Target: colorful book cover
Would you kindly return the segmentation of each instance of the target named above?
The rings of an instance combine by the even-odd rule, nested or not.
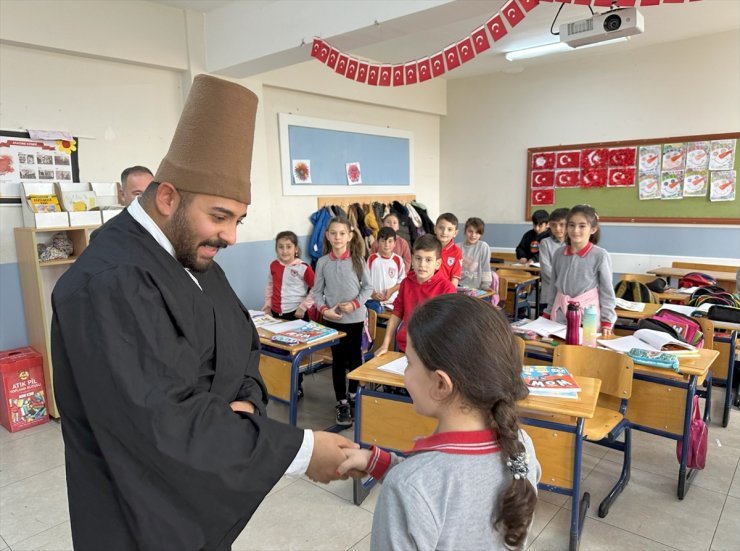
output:
[[[686,168],[696,170],[706,170],[708,166],[709,162],[710,142],[706,141],[700,142],[691,142],[687,144],[686,155]]]
[[[570,397],[577,398],[576,393],[581,390],[579,386],[573,377],[566,368],[540,365],[534,366],[523,366],[522,377],[531,394],[537,396]]]
[[[660,180],[659,174],[649,172],[647,173],[640,173],[638,182],[639,190],[639,200],[647,200],[660,199],[661,195]]]
[[[736,145],[736,140],[733,139],[729,140],[720,140],[712,141],[710,147],[710,153],[709,170],[730,170],[734,165],[734,161]]]
[[[306,324],[301,326],[296,329],[282,332],[279,335],[292,338],[302,343],[309,343],[328,337],[337,333],[337,330],[322,325],[315,322],[307,322]]]
[[[726,171],[712,171],[711,174],[710,201],[731,201],[735,200],[736,192],[736,171],[732,170]]]
[[[707,194],[709,175],[708,171],[704,170],[687,169],[684,174],[684,180],[683,197],[703,197]]]
[[[685,166],[685,157],[686,147],[684,143],[675,143],[671,144],[663,144],[662,161],[662,171],[675,170],[682,170]]]
[[[682,191],[684,175],[682,170],[676,170],[672,171],[665,171],[661,173],[661,199],[667,200],[682,199],[683,195]]]

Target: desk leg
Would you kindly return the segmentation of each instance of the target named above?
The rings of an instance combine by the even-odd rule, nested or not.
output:
[[[577,551],[579,547],[581,535],[583,528],[585,517],[590,504],[590,493],[585,493],[581,498],[580,494],[581,474],[581,466],[583,439],[584,418],[579,418],[576,427],[576,432],[574,456],[573,479],[573,487],[570,534],[569,547],[570,551]]]
[[[677,493],[679,500],[682,500],[688,492],[689,487],[698,470],[694,469],[687,469],[687,465],[689,446],[689,440],[690,426],[692,415],[693,397],[696,392],[696,385],[697,377],[693,375],[690,378],[687,390],[687,395],[683,429],[683,433],[681,437],[682,447]]]
[[[371,476],[364,479],[353,479],[353,503],[358,506],[362,504],[369,494],[376,482]],[[362,419],[362,396],[364,387],[359,385],[357,392],[355,406],[355,416],[354,439],[355,443],[360,443]]]

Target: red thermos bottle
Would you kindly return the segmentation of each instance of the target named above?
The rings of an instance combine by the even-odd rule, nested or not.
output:
[[[578,302],[569,301],[566,314],[566,344],[580,345],[580,329],[581,317],[580,306]]]

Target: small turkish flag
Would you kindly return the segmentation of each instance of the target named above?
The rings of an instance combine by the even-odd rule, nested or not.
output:
[[[424,58],[417,62],[417,65],[419,77],[419,81],[423,82],[428,80],[432,78],[431,67],[429,58]]]
[[[414,84],[418,82],[417,75],[417,62],[412,62],[404,65],[405,79],[406,84]]]
[[[496,14],[496,15],[487,21],[486,25],[495,43],[508,33],[504,25],[500,15]]]
[[[539,4],[539,0],[519,0],[521,5],[526,11],[527,12],[529,12],[535,7]]]
[[[347,56],[343,54],[339,56],[338,62],[337,62],[335,71],[340,74],[344,75],[346,71],[348,62],[348,58]]]
[[[474,58],[475,56],[475,52],[473,48],[471,37],[467,37],[459,42],[457,46],[461,62],[464,63]]]
[[[511,0],[501,9],[506,19],[509,23],[511,27],[515,26],[524,18],[524,14],[521,9],[518,5],[515,0]]]
[[[331,48],[330,52],[328,57],[327,64],[330,68],[334,69],[336,66],[339,53],[335,48]]]
[[[607,187],[631,187],[635,185],[635,171],[634,167],[629,167],[625,168],[609,168],[608,173],[608,180]]]
[[[347,68],[345,76],[350,79],[355,80],[357,73],[359,63],[356,59],[350,58],[348,63]]]
[[[682,3],[685,1],[683,0],[663,0],[664,3]]]
[[[617,0],[617,6],[620,7],[634,7],[636,3],[636,0]]]
[[[555,178],[555,185],[559,188],[578,187],[580,178],[580,171],[577,169],[569,169],[565,170],[560,170],[556,171]]]
[[[555,168],[555,152],[546,152],[544,153],[534,153],[532,156],[532,169],[535,170],[551,169]]]
[[[445,73],[444,56],[443,52],[439,52],[431,57],[431,66],[432,74],[435,78]]]
[[[594,0],[594,6],[601,7],[610,7],[611,5],[612,0]]]
[[[357,74],[357,81],[362,83],[366,82],[368,74],[368,68],[369,64],[361,61],[358,65]]]
[[[371,85],[378,85],[379,76],[380,70],[380,66],[370,64],[368,70],[367,84]]]
[[[560,169],[565,168],[578,168],[580,165],[580,156],[581,152],[579,150],[570,151],[556,152],[556,168]]]
[[[660,0],[640,0],[640,5],[643,6],[649,6],[658,5],[660,4]]]
[[[583,188],[606,187],[608,176],[606,168],[599,168],[597,169],[585,170],[582,175],[581,182],[581,187]]]
[[[573,3],[579,5],[589,5],[591,4],[591,0],[573,0]]]
[[[554,189],[538,189],[536,190],[532,190],[531,201],[532,206],[548,205],[554,205]]]
[[[457,46],[453,44],[454,45],[449,46],[444,49],[444,56],[446,64],[447,70],[449,71],[459,66],[460,64],[459,54],[457,50]]]
[[[634,147],[628,148],[613,148],[608,151],[608,163],[610,167],[634,167],[636,159],[636,151]]]
[[[404,65],[395,65],[392,69],[392,73],[393,75],[392,80],[393,86],[404,86]]]
[[[581,166],[583,169],[604,168],[607,166],[608,156],[607,148],[597,148],[595,149],[586,149],[582,150],[581,162]]]
[[[471,36],[476,53],[479,54],[486,50],[490,48],[490,43],[488,39],[486,31],[484,26],[482,26],[473,32]]]
[[[321,61],[325,63],[327,61],[329,54],[329,48],[323,40],[319,39],[314,39],[312,49],[311,55]]]
[[[532,171],[531,176],[531,188],[552,188],[554,185],[554,172],[551,170],[544,170],[542,171]]]
[[[392,76],[392,67],[389,65],[385,65],[380,67],[378,82],[379,86],[388,86],[391,84]]]

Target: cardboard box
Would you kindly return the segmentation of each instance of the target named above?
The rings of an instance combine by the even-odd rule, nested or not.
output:
[[[21,188],[22,192],[22,214],[25,227],[47,228],[64,227],[69,227],[69,221],[68,213],[64,212],[52,212],[42,213],[34,212],[33,208],[28,200],[28,195],[47,195],[55,193],[54,184],[50,182],[48,183],[23,183]]]
[[[31,348],[25,347],[0,352],[0,423],[12,433],[48,422],[49,418],[47,409],[43,369],[43,361],[41,355]]]
[[[122,206],[119,202],[118,193],[118,184],[116,182],[106,183],[96,183],[92,182],[88,185],[96,194],[99,206],[101,207]]]

